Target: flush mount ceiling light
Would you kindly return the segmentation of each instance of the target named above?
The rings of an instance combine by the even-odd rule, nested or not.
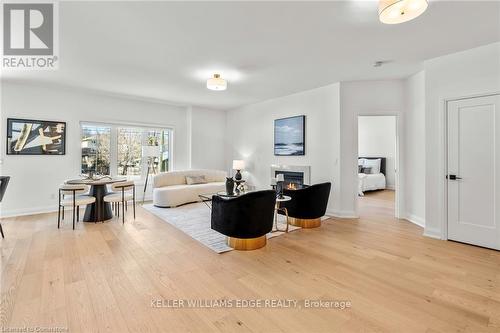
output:
[[[227,89],[227,81],[221,78],[220,75],[221,74],[214,74],[213,77],[207,80],[207,88],[211,90],[218,91],[222,91]]]
[[[409,21],[419,16],[424,13],[428,6],[428,0],[379,0],[379,18],[382,23],[389,24],[397,24]]]

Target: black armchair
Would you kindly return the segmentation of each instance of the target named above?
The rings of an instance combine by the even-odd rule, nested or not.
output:
[[[288,211],[289,220],[290,224],[304,228],[310,228],[319,227],[321,224],[321,217],[325,215],[327,207],[331,186],[331,182],[326,182],[295,190],[284,189],[284,194],[293,198],[290,201],[281,203],[281,207],[286,208]]]
[[[2,201],[6,190],[9,182],[10,180],[10,176],[0,176],[0,202]],[[3,239],[4,237],[3,229],[1,224],[1,222],[0,225],[0,232]]]
[[[214,195],[212,199],[211,226],[212,229],[228,236],[228,245],[237,250],[252,250],[260,248],[266,245],[266,234],[272,230],[276,197],[275,191],[270,190],[250,192],[236,197],[225,197]]]

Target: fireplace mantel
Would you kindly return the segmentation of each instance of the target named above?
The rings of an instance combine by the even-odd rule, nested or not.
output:
[[[304,184],[309,185],[311,185],[310,166],[306,166],[286,165],[271,165],[271,179],[275,179],[275,172],[278,171],[303,172],[304,181]]]

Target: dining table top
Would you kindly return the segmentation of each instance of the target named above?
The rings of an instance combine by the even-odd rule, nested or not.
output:
[[[124,177],[103,177],[98,179],[82,178],[71,179],[66,181],[66,184],[79,185],[106,185],[124,181],[128,180]]]

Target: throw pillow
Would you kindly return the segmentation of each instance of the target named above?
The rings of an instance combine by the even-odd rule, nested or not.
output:
[[[367,174],[371,174],[372,172],[372,168],[370,167],[363,167],[362,169],[362,173]]]
[[[201,175],[202,176],[186,176],[186,182],[188,185],[201,184],[207,183],[205,176]]]
[[[371,173],[376,174],[380,173],[381,165],[381,159],[366,159],[365,162],[364,166],[366,167],[370,167],[372,169],[371,172]]]

